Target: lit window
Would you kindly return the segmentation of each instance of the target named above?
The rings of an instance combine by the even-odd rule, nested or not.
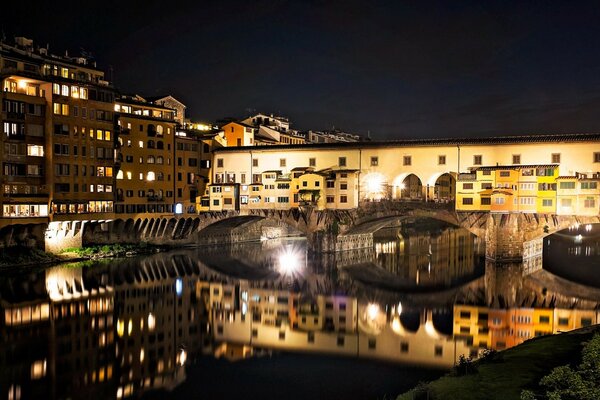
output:
[[[71,96],[74,98],[79,98],[79,87],[76,86],[72,86],[71,89]]]
[[[151,171],[150,170],[147,174],[147,181],[154,181],[155,179],[155,173]]]
[[[69,96],[69,86],[67,85],[62,85],[61,90],[61,95],[64,96]]]
[[[34,145],[28,144],[27,147],[27,156],[43,157],[44,155],[44,147],[40,145]]]
[[[139,141],[138,143],[138,147],[141,148],[145,147],[144,146],[144,142],[143,141]]]

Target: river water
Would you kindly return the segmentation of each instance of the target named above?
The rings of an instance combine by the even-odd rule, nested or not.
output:
[[[576,226],[544,239],[543,253],[519,263],[498,264],[485,259],[485,243],[464,229],[422,218],[376,232],[373,248],[330,254],[311,254],[301,237],[225,246],[182,249],[138,257],[61,265],[46,269],[4,272],[0,279],[0,399],[51,398],[241,398],[392,398],[421,381],[435,379],[448,371],[460,355],[476,357],[486,349],[503,350],[533,337],[599,323],[600,281],[595,270],[600,266],[600,225]]]

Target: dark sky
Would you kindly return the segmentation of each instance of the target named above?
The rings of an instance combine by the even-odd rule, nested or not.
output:
[[[198,120],[212,121],[225,117],[243,117],[251,110],[288,115],[296,129],[327,129],[334,127],[379,139],[392,138],[472,136],[600,131],[600,2],[504,1],[407,1],[381,2],[277,1],[209,2],[145,1],[107,0],[94,5],[90,2],[66,3],[13,1],[3,7],[0,23],[6,36],[26,36],[43,45],[50,43],[51,52],[76,54],[80,47],[93,52],[102,67],[113,67],[115,84],[122,92],[146,95],[172,94],[188,105],[188,116]]]

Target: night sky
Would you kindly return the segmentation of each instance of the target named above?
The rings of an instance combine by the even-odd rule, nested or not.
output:
[[[213,121],[227,117],[243,117],[253,110],[289,116],[295,129],[340,129],[381,139],[431,137],[465,137],[541,133],[600,132],[600,2],[451,1],[359,2],[297,1],[192,2],[160,1],[129,2],[107,0],[93,6],[65,3],[13,1],[4,5],[0,21],[5,37],[25,36],[44,46],[48,42],[52,53],[76,55],[81,47],[93,53],[102,69],[114,71],[114,81],[121,92],[148,95],[172,94],[188,106],[188,115],[196,120]]]

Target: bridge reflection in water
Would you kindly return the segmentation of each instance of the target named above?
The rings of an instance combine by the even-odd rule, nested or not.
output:
[[[208,355],[236,360],[275,350],[321,353],[448,368],[462,355],[476,357],[485,349],[506,349],[530,338],[598,323],[600,290],[573,280],[598,263],[598,227],[581,227],[546,239],[544,254],[551,254],[560,243],[575,249],[564,252],[563,269],[572,256],[578,256],[580,271],[562,270],[554,257],[544,270],[540,255],[521,264],[497,264],[484,260],[482,242],[465,230],[426,220],[384,229],[374,235],[374,248],[325,255],[307,254],[304,241],[291,239],[234,245],[226,247],[190,249],[86,265],[66,265],[41,271],[2,277],[0,284],[1,305],[0,398],[62,397],[95,397],[126,398],[160,388],[171,390],[186,381],[186,363]]]

